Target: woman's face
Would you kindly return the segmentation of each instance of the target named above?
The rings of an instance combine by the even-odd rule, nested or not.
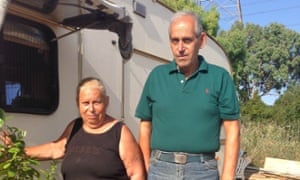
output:
[[[98,128],[102,126],[105,118],[106,112],[106,108],[108,104],[108,97],[101,94],[101,91],[97,81],[90,81],[92,82],[88,82],[81,87],[79,93],[79,101],[78,99],[79,111],[81,116],[83,120],[84,125],[92,129],[94,129]]]

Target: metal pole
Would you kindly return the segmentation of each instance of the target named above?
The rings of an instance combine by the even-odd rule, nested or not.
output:
[[[237,0],[237,6],[239,18],[239,21],[243,24],[242,12],[240,0]]]

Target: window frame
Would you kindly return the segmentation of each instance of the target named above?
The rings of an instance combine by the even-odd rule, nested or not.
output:
[[[57,41],[52,41],[56,36],[52,29],[46,25],[16,16],[15,15],[7,14],[0,33],[0,72],[0,107],[9,112],[18,113],[41,114],[47,115],[55,112],[58,107],[59,101],[59,89],[58,66],[58,46]],[[9,104],[7,99],[8,94],[6,91],[10,83],[15,85],[14,88],[18,87],[18,82],[21,89],[17,93],[13,90],[16,94],[20,95],[13,98],[15,104]],[[25,24],[24,29],[20,30],[20,27],[15,27],[15,30],[11,30],[18,24]],[[14,25],[5,31],[5,25],[10,23]],[[17,101],[17,97],[20,99]]]

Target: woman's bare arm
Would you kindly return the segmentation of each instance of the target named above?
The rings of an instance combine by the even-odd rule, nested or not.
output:
[[[140,148],[135,138],[129,128],[125,125],[123,125],[121,135],[119,150],[120,152],[120,156],[123,162],[126,169],[127,173],[131,180],[145,180],[146,178],[145,169],[144,165],[143,158]]]
[[[64,131],[60,137],[56,140],[55,141],[42,144],[33,146],[25,147],[25,151],[28,156],[36,158],[39,160],[59,159],[63,158],[65,153],[65,146],[67,142],[67,140],[72,130],[74,123],[74,121],[73,121],[69,123]]]

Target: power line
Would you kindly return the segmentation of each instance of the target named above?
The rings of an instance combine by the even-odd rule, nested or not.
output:
[[[242,21],[242,13],[240,4],[240,0],[195,0],[195,3],[200,6],[205,10],[207,10],[212,7],[216,7],[218,10],[220,14],[220,19],[227,21],[227,23],[228,23],[233,20],[235,21],[236,20]]]
[[[282,7],[278,8],[273,7],[276,6],[278,6],[279,1],[282,3],[282,1],[280,0],[270,0],[266,1],[258,0],[247,1],[243,0],[194,0],[197,5],[202,7],[202,9],[207,10],[215,6],[220,14],[220,19],[223,23],[224,24],[231,25],[236,21],[240,21],[242,24],[245,18],[246,21],[245,17],[258,16],[262,14],[276,13],[277,12],[284,11],[284,13],[291,12],[295,12],[291,10],[295,10],[300,9],[300,2],[299,0],[295,1],[290,0],[288,1],[290,2],[279,5]],[[296,23],[288,25],[284,25],[287,27],[293,27],[298,26],[300,25],[297,21]],[[255,11],[250,13],[249,14],[249,9]],[[295,5],[291,6],[294,2]],[[262,11],[261,8],[265,8]],[[272,7],[274,8],[272,10],[271,7]],[[284,6],[287,5],[287,7]]]
[[[253,1],[245,3],[243,1],[242,5],[244,6],[248,6],[259,5],[267,3],[276,3],[273,1],[277,1],[275,0],[271,0],[265,1],[257,0],[259,1],[254,1],[253,3]]]
[[[242,0],[242,5],[245,6],[250,6],[257,5],[261,6],[263,4],[273,4],[273,5],[281,1],[282,3],[282,0],[269,0],[265,1],[259,0],[255,1],[251,0],[251,2],[250,2],[246,0],[248,2],[245,2],[245,0]],[[290,0],[286,1],[287,4],[291,4],[291,3],[295,2],[299,3],[299,0]]]
[[[264,11],[260,11],[252,13],[242,15],[245,16],[251,16],[260,14],[264,14],[276,12],[284,10],[288,10],[293,9],[300,8],[300,5],[296,6],[288,7],[275,9]]]

